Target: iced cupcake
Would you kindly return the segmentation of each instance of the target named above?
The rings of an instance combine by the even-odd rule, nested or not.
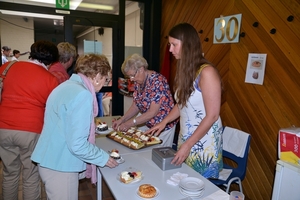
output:
[[[120,159],[120,155],[118,150],[117,149],[113,149],[110,154],[110,158],[111,157],[117,160]]]

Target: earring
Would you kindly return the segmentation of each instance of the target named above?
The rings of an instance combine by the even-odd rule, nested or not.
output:
[[[99,82],[97,80],[96,85],[99,85]]]

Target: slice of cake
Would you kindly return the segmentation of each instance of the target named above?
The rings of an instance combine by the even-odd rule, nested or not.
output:
[[[132,182],[136,180],[139,180],[141,178],[142,172],[138,171],[128,172],[130,171],[123,171],[122,173],[121,171],[120,178],[120,179],[122,182],[127,184]]]
[[[97,125],[97,131],[103,132],[104,131],[108,130],[108,125],[104,122],[101,123],[100,121],[100,124]]]

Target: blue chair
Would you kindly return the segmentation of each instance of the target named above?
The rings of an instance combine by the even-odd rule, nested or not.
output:
[[[230,160],[234,161],[237,166],[232,166],[224,163],[223,169],[227,169],[232,170],[231,174],[229,176],[226,180],[216,179],[210,179],[211,182],[218,186],[225,186],[226,188],[226,192],[229,193],[230,187],[232,183],[238,184],[241,193],[242,192],[243,192],[242,186],[242,182],[244,179],[246,175],[247,166],[249,150],[250,150],[250,143],[251,137],[252,136],[247,133],[229,127],[225,127],[224,129],[223,135],[223,146],[224,148],[224,142],[232,140],[233,137],[233,141],[235,139],[237,135],[231,134],[227,135],[226,134],[224,135],[225,132],[229,132],[227,130],[225,131],[226,128],[230,129],[230,131],[234,131],[235,133],[236,134],[243,134],[245,135],[240,135],[244,140],[244,154],[242,155],[237,156],[236,153],[230,152],[230,150],[226,150],[223,148],[223,159],[226,158]],[[230,138],[225,138],[228,136]]]

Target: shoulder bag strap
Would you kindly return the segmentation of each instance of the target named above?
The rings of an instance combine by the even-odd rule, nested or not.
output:
[[[3,86],[3,81],[6,76],[7,73],[11,66],[16,62],[18,61],[11,61],[6,67],[3,71],[0,77],[0,104],[1,102],[1,97]]]

